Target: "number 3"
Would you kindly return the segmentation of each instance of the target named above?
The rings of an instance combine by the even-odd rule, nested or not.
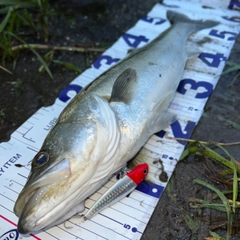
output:
[[[195,90],[196,90],[200,87],[204,87],[207,91],[206,91],[202,93],[197,93],[195,96],[195,98],[201,99],[209,97],[213,89],[213,85],[210,83],[202,81],[196,82],[195,80],[189,79],[182,79],[177,89],[177,92],[184,95],[186,93],[187,89],[184,87],[188,84],[190,84],[190,89]]]

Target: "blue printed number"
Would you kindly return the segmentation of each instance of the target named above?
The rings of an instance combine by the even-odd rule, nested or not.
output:
[[[188,122],[184,129],[182,130],[181,126],[179,122],[180,121],[176,121],[172,124],[171,125],[171,129],[172,127],[173,134],[175,138],[180,138],[189,139],[194,128],[196,124],[195,122],[189,121]],[[186,144],[186,142],[178,140],[178,142],[184,145]]]
[[[226,57],[222,54],[218,53],[214,54],[208,53],[201,53],[199,56],[200,59],[207,65],[211,67],[216,67],[216,68],[220,65],[221,61],[226,61]]]
[[[131,229],[131,226],[128,224],[124,224],[123,227],[127,229]]]
[[[166,23],[166,19],[160,18],[154,18],[147,16],[144,17],[140,19],[146,22],[151,23],[155,25],[159,25],[164,23],[165,21]]]
[[[223,16],[222,18],[229,21],[236,22],[240,22],[240,17],[238,16],[229,17],[227,16]]]
[[[214,30],[214,29],[210,31],[209,35],[224,39],[227,37],[228,37],[227,40],[231,41],[236,39],[237,35],[237,33],[226,31],[218,32],[218,30]],[[229,36],[230,35],[232,36]]]
[[[141,42],[146,42],[146,43],[150,40],[148,39],[144,36],[140,35],[141,36],[137,36],[130,34],[126,33],[122,36],[125,41],[128,45],[128,46],[132,47],[137,48]]]
[[[123,224],[123,227],[129,230],[131,229],[133,233],[137,232],[139,230],[135,227],[130,228],[132,227],[128,224]]]
[[[72,98],[67,95],[69,91],[75,91],[77,94],[82,88],[82,87],[78,85],[74,84],[71,84],[69,85],[64,89],[61,91],[58,97],[61,101],[66,102],[67,102],[70,98]]]
[[[240,4],[239,0],[231,0],[228,7],[230,9],[232,9],[236,7],[240,8]]]
[[[206,89],[206,91],[201,93],[197,93],[195,96],[195,98],[201,99],[209,97],[213,89],[213,85],[211,83],[202,81],[196,82],[195,80],[191,79],[182,79],[177,89],[177,92],[184,95],[186,93],[187,89],[184,87],[188,84],[190,84],[190,89],[195,90],[196,90],[200,87],[202,87]]]
[[[183,130],[178,120],[171,124],[171,128],[174,136],[176,138],[180,138],[189,139],[194,127],[195,127],[196,123],[191,121],[188,121],[187,124]],[[156,135],[162,138],[163,138],[166,133],[164,130],[160,131],[161,132],[156,133]],[[187,143],[184,141],[177,140],[180,144],[184,145]]]
[[[93,64],[93,66],[97,69],[98,69],[102,66],[102,62],[105,62],[105,64],[110,65],[113,63],[116,63],[121,60],[118,58],[112,58],[111,56],[105,55],[103,55],[99,57]]]

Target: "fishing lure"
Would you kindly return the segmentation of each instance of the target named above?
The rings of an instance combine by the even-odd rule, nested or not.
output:
[[[133,170],[126,174],[123,178],[118,181],[110,188],[101,197],[89,210],[83,217],[84,220],[88,220],[103,210],[124,198],[127,195],[133,191],[136,187],[138,185],[144,180],[148,173],[148,164],[144,163],[145,164],[140,164],[136,166]]]

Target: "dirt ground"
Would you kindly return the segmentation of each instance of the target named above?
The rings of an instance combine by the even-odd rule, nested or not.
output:
[[[165,240],[169,239],[184,240],[201,240],[210,236],[209,230],[215,231],[222,236],[226,236],[226,214],[208,209],[199,210],[190,208],[190,198],[197,198],[211,201],[214,197],[211,191],[192,182],[197,178],[205,181],[222,190],[228,187],[218,182],[213,182],[208,176],[216,176],[221,166],[207,159],[191,156],[178,163],[167,189],[164,193],[143,235],[141,240]],[[138,19],[147,14],[158,1],[154,0],[142,1],[138,0],[134,1],[126,0],[113,1],[95,0],[82,1],[72,0],[62,0],[55,3],[51,2],[58,15],[49,17],[50,27],[50,38],[48,44],[60,46],[90,45],[96,47],[110,46],[126,31],[136,23]],[[0,70],[0,82],[1,86],[0,93],[0,142],[8,141],[12,132],[14,131],[35,112],[42,106],[48,106],[52,104],[60,91],[79,74],[55,63],[49,66],[54,76],[54,81],[45,73],[38,73],[40,63],[29,50],[22,50],[20,54],[15,69],[12,69],[12,60],[7,60],[5,66],[14,73],[11,75]],[[236,71],[222,76],[217,86],[206,105],[204,114],[193,133],[192,138],[197,140],[223,142],[235,142],[240,140],[240,132],[239,128],[240,120],[240,78],[233,82]],[[81,53],[66,51],[55,51],[54,59],[74,64],[83,71],[90,66],[90,63],[97,59],[100,53],[93,52]],[[240,38],[239,36],[228,60],[239,64]],[[237,212],[233,227],[233,239],[240,239],[240,216]],[[44,43],[41,33],[29,37],[29,43]],[[239,145],[227,148],[237,160],[240,154]],[[43,56],[48,51],[38,50]]]

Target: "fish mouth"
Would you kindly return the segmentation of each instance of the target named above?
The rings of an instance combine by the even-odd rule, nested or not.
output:
[[[18,227],[17,225],[18,231],[22,234],[26,234],[37,231],[38,230],[42,228],[41,225],[41,221],[45,216],[46,215],[40,216],[42,215],[37,216],[35,209],[37,207],[38,203],[40,200],[41,196],[44,196],[49,189],[56,184],[50,184],[52,185],[47,185],[36,189],[27,196],[26,197],[25,201],[26,201],[25,207],[23,209],[18,222]],[[35,200],[39,199],[39,201]],[[48,224],[47,221],[46,224]]]
[[[54,206],[49,207],[48,203],[39,205],[43,198],[51,189],[51,188],[55,186],[64,180],[69,178],[71,175],[71,171],[70,162],[68,159],[64,159],[59,161],[55,164],[48,167],[41,175],[34,178],[30,175],[28,180],[25,186],[19,196],[15,204],[14,209],[14,213],[19,217],[18,228],[19,232],[23,234],[29,233],[35,231],[34,229],[42,229],[38,227],[43,224],[41,220],[53,210]]]

